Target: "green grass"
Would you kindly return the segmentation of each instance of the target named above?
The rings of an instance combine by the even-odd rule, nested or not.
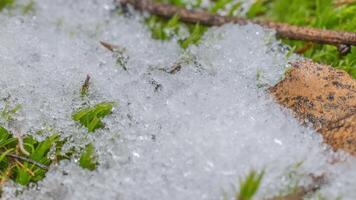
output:
[[[179,17],[175,16],[170,19],[166,19],[156,16],[152,15],[147,18],[145,22],[151,32],[152,38],[164,41],[170,40],[175,37],[178,41],[178,42],[183,49],[187,49],[191,45],[198,44],[200,40],[206,31],[208,27],[198,24],[190,24],[184,23],[179,21]],[[232,4],[230,9],[226,12],[231,16],[241,7],[241,2],[235,3],[231,0],[218,0],[213,2],[212,6],[207,10],[213,13],[217,13],[218,11],[223,10],[228,6],[226,5]],[[156,0],[156,2],[162,3],[166,3],[174,5],[181,7],[187,7],[200,8],[202,1],[199,0],[191,2],[190,1],[174,0]]]
[[[62,146],[71,140],[68,138],[61,139],[58,134],[53,134],[41,141],[36,140],[34,137],[28,135],[15,137],[11,132],[6,129],[0,123],[0,185],[10,180],[14,181],[16,183],[26,186],[30,183],[42,180],[45,176],[49,166],[53,163],[57,163],[64,159],[70,159],[74,156],[79,156],[79,166],[85,169],[91,170],[95,170],[98,164],[97,160],[96,151],[93,145],[89,144],[80,150],[76,150],[72,148],[66,152],[62,152]],[[79,111],[72,116],[76,119],[85,126],[86,126],[91,133],[98,128],[102,128],[104,126],[101,119],[111,113],[113,107],[113,103],[106,103],[101,103],[91,108],[86,108]],[[16,121],[17,113],[22,107],[18,104],[14,106],[10,105],[10,100],[5,100],[0,116],[3,122],[7,123],[12,121]],[[38,134],[41,135],[43,131],[39,131]]]
[[[16,2],[18,1],[12,0],[0,0],[0,12],[5,8],[7,8],[11,10],[19,10],[24,15],[28,15],[26,14],[33,13],[35,10],[35,1],[33,0],[29,0],[25,2],[21,3]]]
[[[5,7],[13,5],[14,1],[15,0],[0,0],[0,11],[4,9]]]
[[[334,30],[356,32],[356,3],[337,7],[339,6],[334,5],[332,0],[300,0],[296,1],[274,0],[257,0],[247,13],[247,18],[257,18],[296,25]],[[340,56],[336,47],[329,45],[312,44],[307,42],[287,40],[282,40],[287,44],[291,46],[296,52],[301,52],[304,56],[312,59],[317,62],[322,63],[329,64],[335,67],[346,71],[356,79],[356,50],[353,46],[351,53],[345,56]]]
[[[91,171],[95,170],[98,164],[96,155],[95,154],[95,149],[93,145],[93,144],[89,143],[91,144],[86,145],[86,146],[83,150],[79,160],[79,164],[82,168],[87,169]]]
[[[188,48],[189,46],[193,44],[197,44],[200,40],[201,38],[204,34],[206,32],[207,28],[203,26],[198,23],[193,27],[191,27],[190,31],[190,35],[184,39],[180,40],[179,41],[180,46],[184,49]]]
[[[90,107],[82,109],[76,112],[72,115],[72,119],[75,121],[79,122],[82,126],[85,126],[88,130],[88,132],[93,132],[97,129],[105,127],[104,126],[103,122],[100,120],[112,112],[113,107],[115,103],[109,102],[104,102],[98,104],[93,107]]]
[[[262,179],[264,175],[264,171],[260,172],[257,172],[253,170],[249,172],[249,173],[244,179],[240,181],[239,192],[236,193],[235,198],[237,200],[252,200],[253,198],[256,194],[259,188],[262,181]]]
[[[8,130],[1,126],[0,127],[0,150],[1,154],[0,159],[0,182],[3,183],[8,180],[12,180],[19,184],[23,185],[27,185],[31,182],[36,182],[43,179],[47,170],[40,166],[24,160],[27,159],[48,167],[52,162],[49,154],[51,148],[56,146],[55,144],[59,141],[59,137],[56,133],[46,138],[45,140],[41,141],[36,141],[32,136],[27,136],[23,138],[23,147],[28,154],[20,150],[18,139],[13,136]],[[26,158],[24,159],[14,158],[14,155],[19,157]]]
[[[175,37],[178,38],[178,41],[181,47],[184,49],[188,48],[190,45],[198,43],[205,32],[207,28],[203,26],[198,24],[194,25],[189,24],[185,24],[179,21],[179,17],[177,16],[172,17],[170,20],[167,20],[157,16],[151,16],[146,19],[146,23],[151,33],[152,38],[159,40],[166,41],[170,40]],[[188,30],[188,36],[184,36],[184,30]]]
[[[25,136],[23,139],[23,147],[26,153],[19,148],[20,144],[18,139],[13,136],[8,130],[1,126],[0,127],[0,185],[10,180],[21,185],[27,186],[31,182],[36,182],[42,180],[45,176],[49,166],[53,163],[58,162],[64,159],[70,159],[74,154],[78,154],[80,152],[72,152],[71,150],[65,153],[62,153],[62,146],[68,141],[65,139],[61,140],[58,134],[53,134],[42,141],[37,141],[31,136]],[[91,144],[87,144],[80,154],[79,165],[82,169],[95,170],[98,164],[94,146]]]
[[[2,111],[0,113],[0,117],[4,120],[8,122],[9,121],[13,120],[16,113],[21,109],[21,105],[20,104],[16,104],[14,107],[10,107],[10,103],[7,101],[5,101],[4,107]]]

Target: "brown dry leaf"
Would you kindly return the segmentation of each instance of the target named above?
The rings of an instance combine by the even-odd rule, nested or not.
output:
[[[325,141],[335,149],[341,149],[350,153],[356,156],[356,80],[343,71],[335,69],[329,66],[315,63],[308,61],[300,61],[292,64],[292,68],[285,74],[285,79],[280,82],[269,90],[278,103],[293,110],[297,118],[304,122],[310,122],[316,130],[322,134]]]

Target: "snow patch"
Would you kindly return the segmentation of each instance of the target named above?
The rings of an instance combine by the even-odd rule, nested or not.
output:
[[[340,153],[332,153],[313,130],[301,126],[290,112],[276,104],[264,90],[281,79],[289,61],[299,58],[288,58],[288,49],[276,41],[272,32],[255,25],[238,26],[230,25],[209,29],[199,46],[190,47],[186,53],[174,42],[162,42],[153,40],[138,14],[126,18],[117,14],[111,1],[107,0],[70,1],[62,0],[54,1],[44,0],[36,3],[33,17],[0,13],[0,89],[0,98],[10,98],[23,106],[19,127],[22,131],[36,136],[35,131],[53,129],[64,137],[73,136],[73,147],[92,141],[98,151],[100,165],[97,171],[89,172],[78,167],[74,159],[52,167],[43,181],[17,195],[13,184],[8,183],[3,190],[4,199],[197,199],[221,199],[225,193],[232,198],[240,179],[252,169],[266,172],[257,199],[278,194],[295,180],[288,179],[288,174],[296,164],[303,162],[297,169],[299,185],[307,185],[311,182],[309,174],[328,176],[329,183],[321,189],[320,194],[328,199],[334,199],[340,195],[344,199],[355,199],[356,173],[356,160]],[[107,128],[89,134],[71,119],[71,114],[83,104],[79,90],[88,73],[92,78],[87,105],[105,101],[115,101],[117,105],[112,115],[104,119]],[[106,41],[126,49],[125,54],[128,58],[127,71],[118,65],[111,53],[100,45],[98,41]],[[188,60],[177,74],[166,73],[161,68],[169,68],[183,58]],[[344,157],[344,161],[336,164],[330,164],[339,156]]]

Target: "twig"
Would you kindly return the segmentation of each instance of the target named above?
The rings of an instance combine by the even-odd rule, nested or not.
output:
[[[107,49],[113,53],[115,54],[112,54],[116,57],[116,61],[126,72],[127,70],[127,64],[129,57],[124,55],[124,54],[126,50],[125,48],[121,48],[120,46],[114,45],[106,42],[100,41],[100,44]]]
[[[15,154],[8,154],[5,156],[9,157],[19,160],[24,161],[37,166],[38,167],[46,170],[50,169],[47,166],[38,162],[25,157],[20,156]]]
[[[116,0],[123,6],[132,5],[136,9],[142,11],[146,11],[152,14],[167,18],[170,18],[177,14],[181,20],[188,23],[198,23],[209,26],[220,26],[227,23],[233,23],[243,25],[250,23],[258,24],[266,28],[274,29],[279,37],[291,39],[307,41],[324,44],[339,45],[356,45],[356,33],[352,32],[346,32],[327,30],[305,27],[291,25],[283,23],[278,23],[266,21],[254,20],[250,20],[239,17],[235,17],[223,16],[209,13],[205,11],[196,11],[165,4],[155,3],[148,0]]]
[[[82,86],[80,91],[81,95],[82,96],[86,96],[88,94],[90,83],[90,78],[92,78],[88,75],[87,75],[85,80]]]
[[[100,41],[100,44],[107,49],[112,52],[114,52],[115,49],[119,47],[116,46],[106,42]]]

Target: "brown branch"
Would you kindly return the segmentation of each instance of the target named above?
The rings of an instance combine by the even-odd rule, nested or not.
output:
[[[297,40],[307,41],[324,44],[341,45],[341,44],[350,46],[352,45],[356,45],[356,33],[352,32],[346,32],[326,30],[321,29],[297,26],[287,24],[256,20],[250,20],[239,17],[235,17],[223,16],[209,13],[205,11],[195,11],[177,7],[172,5],[156,3],[148,0],[116,0],[123,6],[132,5],[136,9],[140,11],[146,11],[152,14],[167,18],[170,18],[177,14],[182,21],[189,23],[198,23],[209,26],[220,26],[227,23],[233,23],[243,25],[250,23],[258,24],[266,28],[274,29],[279,37]]]

